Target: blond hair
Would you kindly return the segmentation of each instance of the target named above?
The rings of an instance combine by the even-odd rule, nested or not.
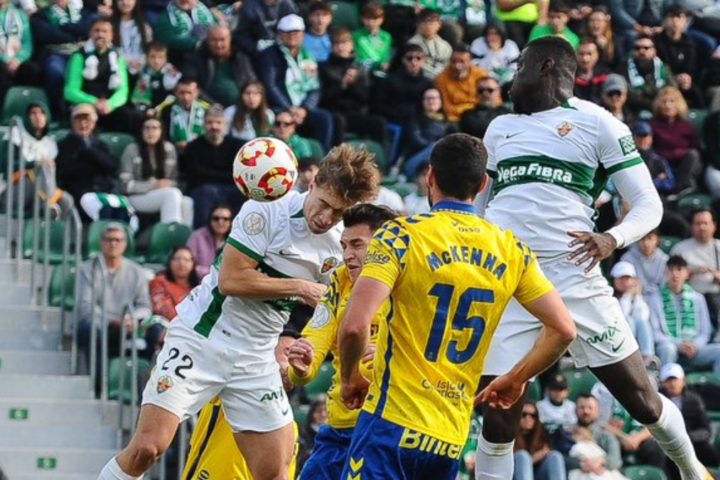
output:
[[[674,96],[678,111],[678,118],[686,118],[689,110],[688,105],[681,92],[677,87],[671,86],[666,86],[659,91],[653,103],[653,111],[654,115],[659,115],[659,108],[663,98],[666,96]]]
[[[355,147],[346,143],[344,143],[331,149],[320,164],[319,169],[314,181],[318,187],[327,186],[336,195],[346,201],[354,203],[371,200],[377,195],[378,183],[376,176],[377,167],[374,154],[370,152],[363,146]]]

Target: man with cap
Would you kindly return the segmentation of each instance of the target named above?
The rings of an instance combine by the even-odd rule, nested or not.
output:
[[[278,42],[264,50],[259,56],[262,67],[258,71],[260,79],[267,89],[267,98],[270,108],[277,113],[281,111],[290,111],[302,135],[312,137],[320,141],[326,151],[330,149],[333,143],[334,122],[331,112],[317,108],[320,100],[320,85],[317,61],[303,46],[305,26],[303,19],[294,13],[281,18],[277,25]]]
[[[263,50],[276,43],[276,28],[279,20],[287,15],[298,13],[298,8],[293,0],[245,0],[239,13],[237,25],[233,33],[233,44],[255,61],[259,60],[258,56]]]
[[[568,399],[569,393],[569,388],[566,377],[562,374],[558,373],[551,377],[546,386],[546,394],[544,398],[537,403],[539,418],[540,422],[544,424],[549,431],[553,431],[556,427],[570,427],[577,423],[576,408],[576,404],[572,401]]]
[[[641,354],[646,361],[654,357],[654,345],[649,307],[642,296],[642,288],[638,281],[635,266],[631,263],[621,261],[614,265],[611,271],[614,289],[624,315],[639,345]]]
[[[626,106],[627,100],[627,92],[628,88],[626,80],[619,74],[612,73],[607,76],[602,87],[602,100],[601,105],[619,120],[628,125],[632,123],[635,118],[635,114],[630,111]]]
[[[631,130],[638,151],[648,167],[651,176],[659,194],[663,197],[674,193],[676,186],[676,180],[669,163],[665,158],[653,150],[653,132],[650,123],[643,120],[632,123]]]

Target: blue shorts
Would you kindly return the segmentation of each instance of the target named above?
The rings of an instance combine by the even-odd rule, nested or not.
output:
[[[456,480],[459,467],[459,459],[464,446],[449,444],[428,435],[411,430],[363,411],[359,416],[341,480],[419,480],[423,479],[442,480]]]
[[[300,475],[299,480],[340,480],[343,468],[346,462],[348,452],[351,442],[354,428],[336,429],[326,425],[322,425],[315,438],[315,442],[313,452],[305,464]]]

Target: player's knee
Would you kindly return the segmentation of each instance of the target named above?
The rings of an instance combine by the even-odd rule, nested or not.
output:
[[[662,401],[659,395],[656,391],[648,392],[644,392],[639,389],[627,399],[625,407],[629,414],[640,423],[644,425],[654,424],[659,420],[662,410]]]
[[[284,468],[280,468],[276,470],[266,470],[262,472],[260,476],[255,475],[255,480],[290,480],[287,466]]]
[[[150,441],[143,441],[135,444],[132,453],[131,451],[132,462],[135,466],[146,469],[149,469],[158,459],[164,453],[165,449],[157,445],[157,443]]]

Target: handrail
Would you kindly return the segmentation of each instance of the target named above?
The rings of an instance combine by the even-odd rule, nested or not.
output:
[[[13,194],[14,187],[13,183],[14,165],[15,147],[12,138],[13,129],[15,125],[17,117],[12,117],[8,131],[6,177],[6,224],[7,228],[6,257],[9,260],[12,256],[13,224],[12,213],[14,198]]]
[[[19,148],[18,152],[19,162],[19,166],[18,205],[17,232],[16,242],[18,254],[16,256],[16,276],[19,278],[22,259],[22,248],[24,224],[25,206],[26,170],[26,166],[27,160],[23,154],[24,139],[26,130],[20,116],[14,116],[10,124],[19,130]],[[12,181],[12,177],[8,180]]]
[[[95,308],[97,301],[96,272],[99,266],[102,281],[100,289],[102,296],[100,321],[103,326],[104,335],[102,343],[106,344],[107,327],[104,323],[105,297],[105,270],[99,254],[92,260],[92,276],[91,274],[92,287],[91,293],[90,320],[91,324],[90,329],[90,351],[89,370],[91,383],[91,387],[94,397],[95,387],[98,375],[97,368],[97,360],[98,344],[97,334],[95,328],[96,323],[95,314]],[[104,392],[104,397],[101,394],[101,400],[104,398],[103,403],[103,409],[107,400],[107,394],[106,375],[103,379],[105,384],[102,388]],[[108,349],[103,347],[103,351]]]
[[[38,258],[39,242],[40,210],[40,200],[38,195],[33,195],[33,223],[32,225],[33,231],[30,272],[31,305],[37,305],[36,296],[36,266]],[[18,257],[24,256],[23,246],[24,240],[24,232],[21,232],[18,250]],[[25,179],[21,178],[20,183],[24,183]]]
[[[71,370],[74,374],[78,374],[78,354],[77,341],[79,322],[79,312],[78,303],[80,283],[80,269],[82,241],[82,222],[78,211],[73,205],[66,216],[73,220],[66,219],[65,229],[65,233],[69,232],[69,227],[74,227],[75,238],[74,249],[75,276],[73,298],[75,299],[72,317]],[[66,314],[64,302],[66,294],[65,289],[65,279],[67,275],[67,270],[69,243],[69,236],[64,239],[63,250],[63,280],[61,288],[61,332],[64,334],[66,327]]]
[[[50,261],[50,247],[51,225],[52,220],[50,217],[50,201],[51,197],[50,192],[46,189],[46,198],[44,202],[44,227],[43,262],[42,266],[41,299],[40,304],[44,311],[48,308],[47,290],[47,284]],[[37,193],[38,181],[36,178],[36,192],[34,197],[40,197]]]

